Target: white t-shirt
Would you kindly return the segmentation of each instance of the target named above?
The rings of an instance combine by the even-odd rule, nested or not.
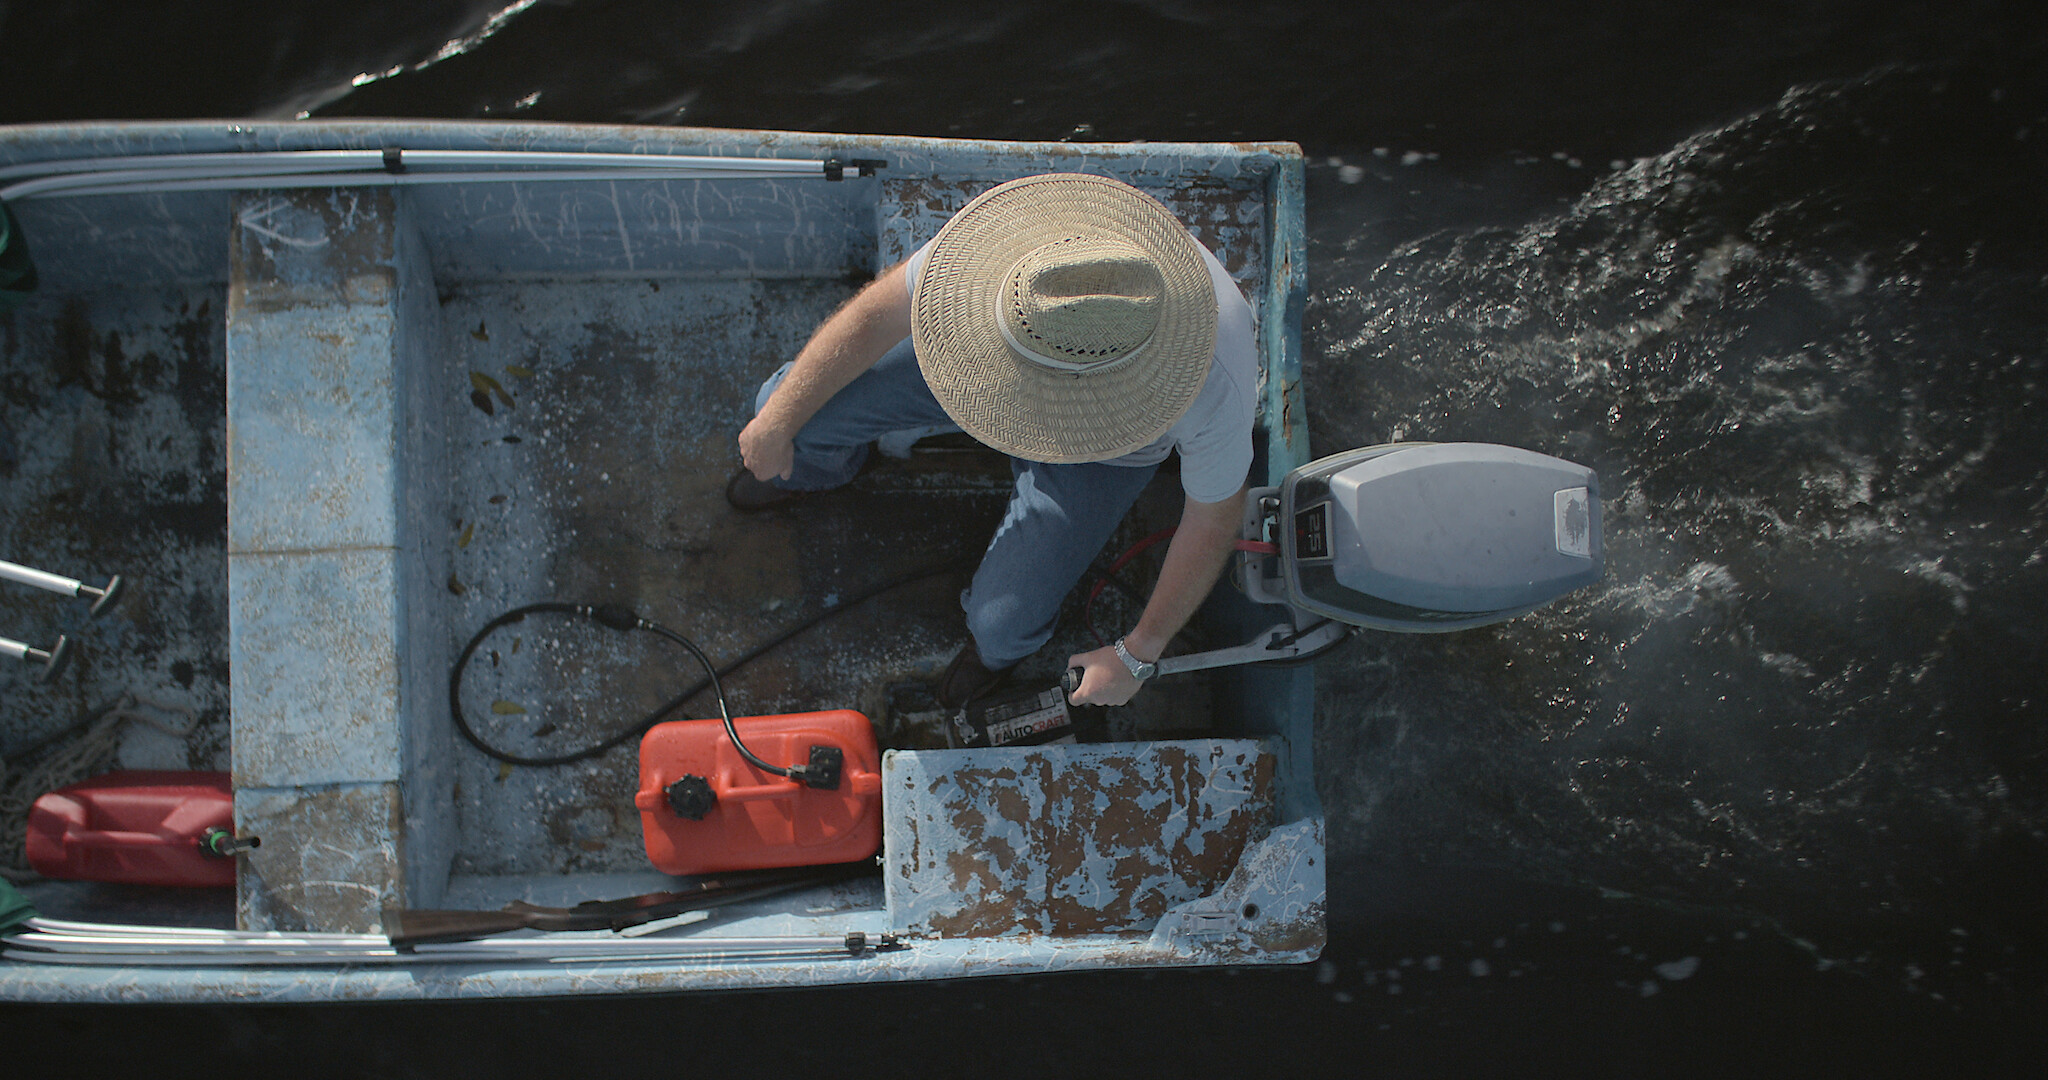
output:
[[[1126,466],[1149,466],[1164,460],[1172,449],[1181,454],[1181,482],[1186,495],[1197,502],[1214,503],[1233,497],[1246,482],[1253,457],[1251,433],[1255,415],[1257,361],[1250,307],[1220,261],[1203,245],[1196,242],[1211,275],[1217,302],[1216,350],[1201,391],[1186,413],[1161,437],[1140,450],[1105,463]],[[914,296],[930,244],[928,240],[905,263],[907,289]]]

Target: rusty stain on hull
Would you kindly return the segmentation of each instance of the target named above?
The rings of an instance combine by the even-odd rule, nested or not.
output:
[[[1246,847],[1272,824],[1274,757],[1247,740],[1195,740],[1172,742],[889,754],[884,790],[904,793],[887,808],[888,889],[895,923],[910,931],[949,937],[983,937],[1025,932],[1064,936],[1149,930],[1172,906],[1209,894],[1230,877]]]
[[[236,792],[237,832],[262,837],[263,845],[244,856],[238,882],[240,901],[251,921],[284,932],[329,931],[367,933],[379,930],[383,906],[404,902],[403,805],[395,782],[338,785],[314,789],[243,789]]]

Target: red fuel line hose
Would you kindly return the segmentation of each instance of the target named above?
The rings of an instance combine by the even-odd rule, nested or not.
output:
[[[1084,603],[1084,622],[1099,648],[1106,644],[1095,627],[1092,614],[1093,603],[1109,582],[1109,577],[1122,569],[1139,554],[1161,542],[1168,540],[1176,534],[1178,527],[1168,527],[1143,538],[1135,543],[1116,559],[1090,590]],[[1234,546],[1234,550],[1257,554],[1278,555],[1278,546],[1272,543],[1239,539]]]

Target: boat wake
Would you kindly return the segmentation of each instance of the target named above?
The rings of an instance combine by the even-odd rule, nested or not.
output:
[[[1957,890],[1958,882],[2040,872],[2048,814],[2040,799],[2048,737],[2034,721],[2045,693],[2039,659],[2048,602],[2048,470],[2038,454],[2045,365],[2036,310],[2048,224],[2035,193],[2048,173],[2021,89],[1932,72],[1885,70],[1855,81],[1795,88],[1773,107],[1613,171],[1565,210],[1521,227],[1440,231],[1400,247],[1381,264],[1320,267],[1307,318],[1312,431],[1321,448],[1401,439],[1502,441],[1572,458],[1599,470],[1607,503],[1608,580],[1560,606],[1505,626],[1440,638],[1379,636],[1323,665],[1318,751],[1336,851],[1514,869],[1540,877],[1768,910],[1992,919],[2041,889]]]

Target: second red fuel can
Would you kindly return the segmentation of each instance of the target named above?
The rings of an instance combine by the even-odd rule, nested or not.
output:
[[[115,772],[53,791],[38,798],[30,809],[25,852],[32,868],[45,877],[138,885],[219,887],[235,885],[236,863],[215,840],[233,834],[233,791],[229,773],[137,770]]]

